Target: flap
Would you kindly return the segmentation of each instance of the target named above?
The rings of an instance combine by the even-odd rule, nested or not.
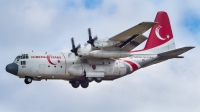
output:
[[[130,51],[138,46],[146,40],[147,40],[147,37],[143,35],[139,35],[139,36],[126,45],[120,50],[125,51]]]
[[[143,22],[125,31],[114,36],[110,38],[110,40],[117,41],[125,41],[132,37],[134,35],[138,35],[142,34],[148,30],[156,24],[158,23],[152,22]]]

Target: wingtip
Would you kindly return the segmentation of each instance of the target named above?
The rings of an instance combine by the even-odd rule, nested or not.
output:
[[[192,49],[196,47],[197,46],[188,46],[188,48]]]

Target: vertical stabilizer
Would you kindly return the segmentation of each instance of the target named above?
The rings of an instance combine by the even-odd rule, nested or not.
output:
[[[155,21],[155,22],[159,23],[152,27],[152,28],[149,36],[145,47],[144,50],[155,49],[152,51],[156,51],[157,49],[157,53],[162,51],[165,52],[163,51],[168,51],[174,49],[175,49],[175,44],[173,39],[173,35],[171,27],[169,18],[166,12],[160,11],[159,11],[156,16]]]

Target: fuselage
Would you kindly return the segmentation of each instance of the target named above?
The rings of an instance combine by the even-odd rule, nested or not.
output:
[[[32,52],[30,53],[22,54],[16,57],[16,58],[13,63],[15,63],[18,67],[18,71],[16,75],[21,78],[30,77],[34,77],[32,78],[36,80],[47,79],[57,79],[70,80],[68,81],[75,80],[84,80],[84,78],[86,74],[91,76],[92,77],[99,76],[103,77],[103,80],[113,80],[120,77],[130,74],[135,71],[142,67],[151,63],[157,59],[157,55],[137,55],[137,54],[130,56],[126,58],[115,59],[89,58],[83,58],[73,55],[75,54],[69,53],[40,53]]]

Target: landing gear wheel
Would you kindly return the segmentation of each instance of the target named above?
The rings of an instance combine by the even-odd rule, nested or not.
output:
[[[98,83],[99,83],[104,79],[100,77],[97,77],[93,79]]]
[[[81,85],[80,84],[77,80],[77,82],[73,82],[71,83],[72,87],[77,88]]]
[[[81,83],[81,87],[83,88],[87,88],[89,85],[89,83],[87,82],[83,83]]]
[[[26,77],[28,78],[25,78],[24,82],[27,84],[30,84],[32,82],[32,78],[30,77]]]
[[[92,82],[94,79],[95,78],[89,77],[85,77],[85,80],[88,82]]]

